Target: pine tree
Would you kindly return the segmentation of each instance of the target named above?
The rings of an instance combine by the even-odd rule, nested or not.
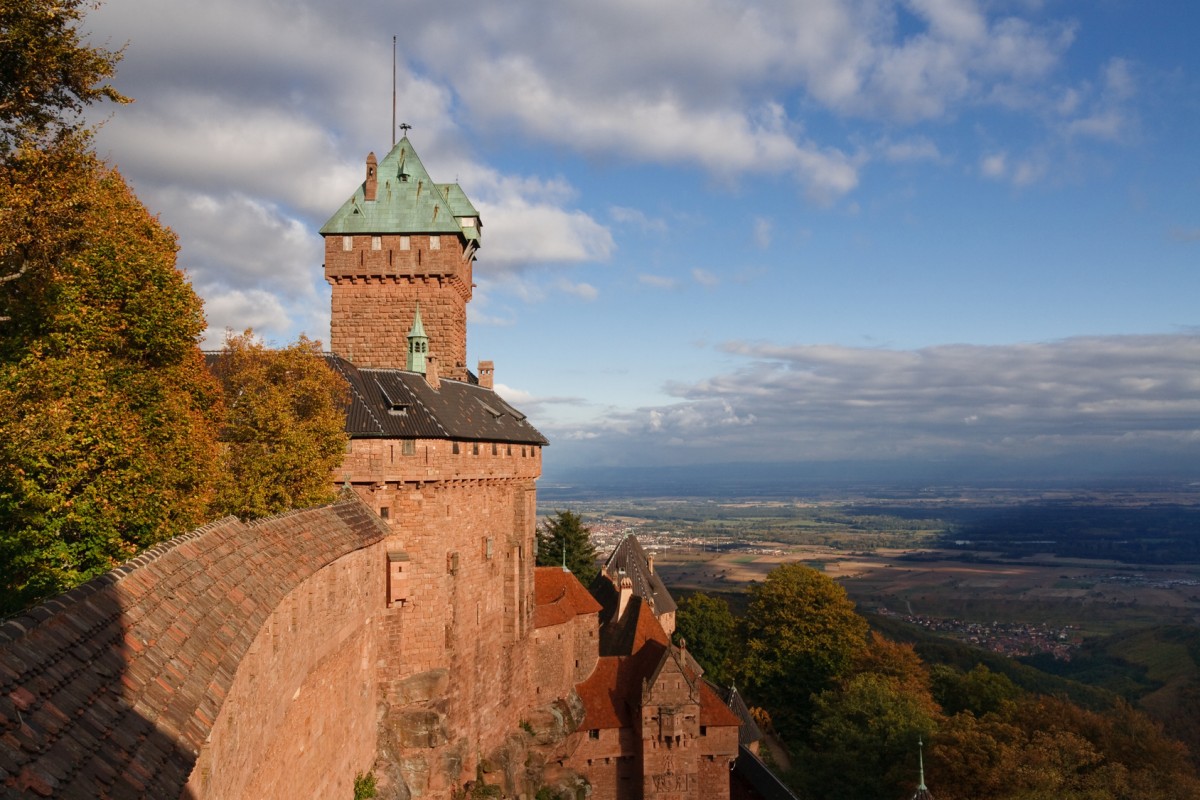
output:
[[[538,566],[562,566],[564,562],[564,546],[566,551],[565,566],[587,587],[599,572],[596,564],[597,554],[590,537],[590,529],[584,525],[579,515],[568,510],[558,512],[555,516],[546,518],[539,527],[537,533],[538,552],[536,562]]]

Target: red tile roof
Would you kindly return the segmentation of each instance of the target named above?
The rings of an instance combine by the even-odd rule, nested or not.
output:
[[[536,567],[535,572],[535,602],[534,625],[538,628],[565,623],[580,615],[598,613],[602,607],[588,592],[573,574],[558,567]]]

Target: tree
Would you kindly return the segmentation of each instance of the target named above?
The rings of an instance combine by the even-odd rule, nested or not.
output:
[[[211,498],[217,452],[216,430],[221,408],[219,388],[205,367],[197,342],[204,328],[201,302],[175,265],[176,242],[173,234],[145,210],[118,174],[88,152],[86,136],[66,136],[44,150],[24,146],[0,165],[0,263],[18,266],[19,277],[0,284],[0,311],[9,318],[0,342],[0,608],[10,611],[104,572],[147,547],[199,524]]]
[[[1020,689],[1004,674],[992,672],[985,664],[978,664],[965,674],[950,666],[938,665],[932,670],[933,690],[935,696],[947,714],[956,714],[962,711],[968,711],[978,717],[1002,711],[1006,705],[1015,702],[1022,694]]]
[[[707,679],[719,685],[728,684],[729,659],[735,644],[735,621],[727,603],[722,599],[697,592],[683,599],[678,605],[676,616],[676,637],[686,640],[687,649],[704,670]]]
[[[537,529],[537,552],[536,565],[541,566],[560,566],[564,564],[563,554],[566,550],[565,565],[585,586],[589,585],[598,573],[596,550],[590,538],[590,529],[583,524],[580,515],[565,509],[552,517],[547,517]]]
[[[25,142],[41,139],[44,143],[73,128],[82,109],[95,101],[105,99],[121,103],[130,102],[105,81],[112,76],[121,52],[83,44],[78,29],[85,5],[84,0],[5,0],[0,6],[0,155],[8,154]]]
[[[761,584],[754,586],[743,626],[744,646],[740,680],[751,697],[770,712],[781,735],[799,740],[812,712],[812,695],[831,687],[836,678],[848,672],[856,655],[865,645],[868,624],[855,611],[843,588],[828,577],[801,564],[788,564],[775,568]]]
[[[876,798],[901,797],[915,788],[917,745],[919,740],[928,741],[936,728],[937,720],[923,697],[907,692],[900,680],[877,672],[864,672],[849,677],[834,688],[820,693],[814,698],[813,725],[799,772],[814,793],[846,800],[872,800]]]
[[[231,514],[244,518],[254,518],[331,501],[335,494],[334,471],[342,462],[346,449],[345,410],[350,394],[344,379],[328,366],[321,354],[321,343],[302,336],[296,344],[277,350],[269,349],[248,330],[239,335],[229,335],[215,369],[226,399],[221,439],[223,445],[222,468],[212,512],[213,517]]]

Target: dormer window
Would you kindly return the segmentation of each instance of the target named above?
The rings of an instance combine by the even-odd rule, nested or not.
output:
[[[462,227],[467,228],[473,228],[477,227],[477,218],[473,217],[461,217],[461,223]]]

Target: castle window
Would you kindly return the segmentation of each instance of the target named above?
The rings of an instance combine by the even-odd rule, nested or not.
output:
[[[415,440],[403,440],[402,445],[402,455],[415,455]]]
[[[459,443],[454,441],[452,444],[452,454],[459,454],[460,450]]]
[[[472,454],[478,456],[479,454],[479,443],[474,441],[472,449],[473,450]]]
[[[371,236],[371,249],[374,251],[380,251],[382,248],[382,236]]]
[[[706,726],[701,725],[699,729],[700,735],[701,736],[706,736],[707,734],[707,726]]]
[[[440,250],[441,238],[440,236],[435,235],[430,237],[430,250]]]
[[[600,737],[600,729],[590,729],[588,733],[589,739],[598,740]]]
[[[352,251],[353,247],[353,237],[349,236],[342,236],[342,247],[343,251]]]
[[[406,251],[410,250],[410,236],[401,236],[400,241],[399,250]]]
[[[390,515],[390,508],[385,506],[379,509],[379,514],[381,518],[385,520],[389,519]]]
[[[493,456],[497,455],[498,451],[498,444],[494,442],[492,444],[492,454]]]
[[[511,456],[512,454],[512,449],[511,445],[506,445],[506,455]]]

